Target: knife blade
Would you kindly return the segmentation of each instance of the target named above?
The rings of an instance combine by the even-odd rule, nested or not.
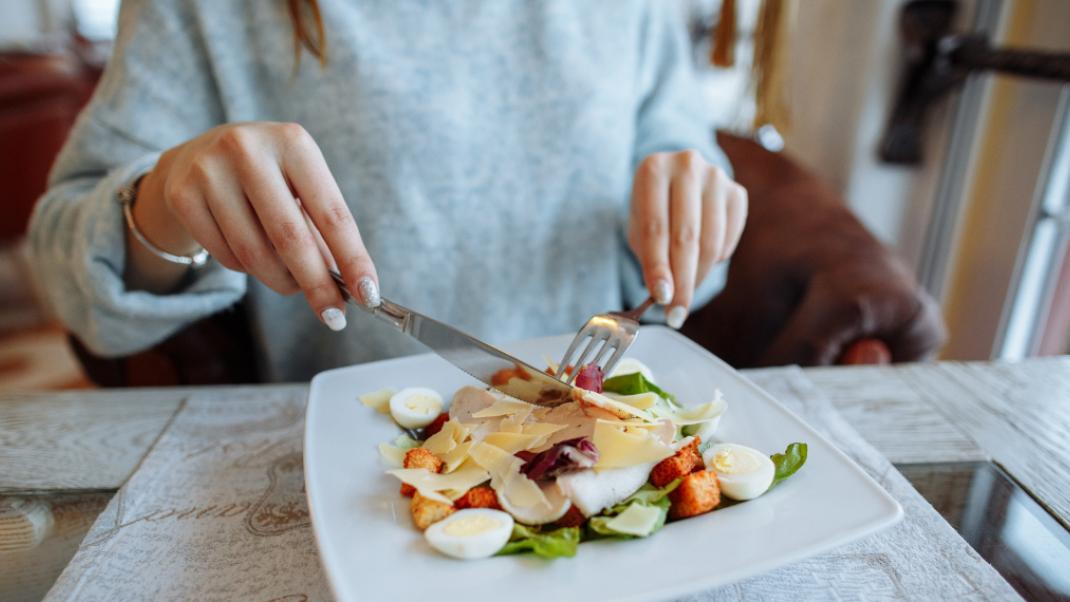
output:
[[[458,368],[487,385],[505,394],[530,403],[546,406],[555,406],[572,399],[573,387],[511,355],[491,345],[442,322],[383,298],[379,306],[373,309],[357,302],[347,289],[340,275],[332,269],[331,273],[347,302],[371,314],[417,340]],[[494,375],[503,370],[516,370],[518,378],[511,378],[504,382],[495,383]]]

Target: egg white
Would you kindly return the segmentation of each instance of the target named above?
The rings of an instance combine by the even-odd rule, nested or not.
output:
[[[390,414],[399,425],[405,428],[421,428],[431,423],[441,413],[443,406],[443,399],[439,393],[431,389],[420,387],[404,388],[391,396],[389,403]],[[409,408],[407,403],[415,397],[423,397],[429,404],[428,410],[425,412]]]
[[[756,449],[734,443],[723,443],[712,446],[703,453],[703,460],[707,468],[715,471],[722,494],[731,499],[741,501],[753,499],[763,494],[771,486],[775,472],[775,467],[769,457]],[[718,466],[718,454],[728,454],[733,461],[730,466]]]
[[[446,555],[461,559],[479,559],[491,556],[500,550],[508,541],[512,533],[514,521],[509,514],[498,510],[483,508],[461,509],[427,528],[424,533],[427,541],[434,549]],[[492,527],[465,534],[451,533],[451,526],[457,527],[460,521],[482,520],[495,523]]]

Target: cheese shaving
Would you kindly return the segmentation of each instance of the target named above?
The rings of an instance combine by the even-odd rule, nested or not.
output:
[[[656,393],[648,392],[630,395],[622,395],[608,392],[603,395],[613,400],[633,407],[642,410],[650,409],[656,405],[659,397]]]
[[[389,404],[390,398],[397,392],[392,388],[384,388],[379,390],[360,395],[359,398],[362,404],[381,413],[389,414]]]
[[[457,469],[468,457],[469,452],[473,444],[472,440],[456,444],[453,449],[441,456],[444,465],[443,472],[450,473]]]
[[[507,398],[503,397],[498,399],[490,406],[472,414],[472,418],[490,418],[502,416],[508,416],[521,413],[529,414],[534,408],[531,404],[515,399]]]
[[[440,431],[428,439],[423,443],[422,447],[440,457],[448,453],[460,442],[466,439],[470,431],[468,427],[455,420],[451,419],[444,423]]]
[[[646,421],[653,421],[654,417],[649,413],[643,410],[621,402],[612,399],[602,394],[580,389],[573,389],[573,397],[582,405],[586,407],[594,407],[605,411],[622,419],[629,419],[636,418]]]
[[[407,450],[402,449],[393,445],[386,443],[379,443],[378,448],[381,457],[386,465],[392,468],[399,468],[403,466],[404,457]]]
[[[418,490],[422,496],[448,504],[468,490],[486,481],[491,475],[484,469],[471,464],[467,464],[450,474],[433,473],[425,469],[394,469],[387,472],[403,482],[412,486]],[[442,494],[447,491],[447,495]]]
[[[670,420],[678,426],[683,426],[703,423],[714,420],[721,416],[727,408],[727,403],[721,399],[714,399],[716,400],[702,404],[665,413],[664,417]]]
[[[482,442],[498,447],[510,454],[514,454],[519,451],[526,450],[542,444],[547,437],[546,435],[528,434],[508,432],[495,432],[487,435]]]
[[[470,458],[490,474],[491,486],[500,496],[506,497],[511,505],[524,508],[539,505],[550,506],[549,501],[535,482],[529,479],[519,471],[523,464],[520,459],[495,446],[482,442],[475,445],[470,451]]]
[[[629,426],[618,421],[599,420],[594,427],[593,442],[599,453],[599,460],[595,467],[600,468],[624,467],[659,461],[674,454],[673,449],[648,429],[644,427]]]

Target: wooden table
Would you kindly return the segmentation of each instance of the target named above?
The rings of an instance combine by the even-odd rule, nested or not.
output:
[[[807,369],[805,374],[863,436],[897,465],[940,462],[964,462],[991,459],[1005,468],[1064,526],[1070,528],[1070,357],[1031,360],[1016,364],[946,363],[900,366]],[[0,599],[41,596],[69,558],[95,516],[135,468],[193,389],[147,389],[0,395]],[[784,368],[749,371],[748,376],[774,393],[784,377]],[[222,396],[244,388],[218,388],[211,391]]]

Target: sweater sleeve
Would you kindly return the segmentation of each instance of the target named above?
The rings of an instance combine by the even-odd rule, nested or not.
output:
[[[227,270],[214,262],[192,274],[181,289],[167,296],[126,289],[123,279],[125,256],[125,225],[117,196],[118,189],[151,170],[161,152],[189,139],[223,121],[223,113],[193,14],[184,0],[126,0],[121,8],[119,32],[111,60],[91,101],[79,117],[49,176],[49,189],[36,206],[29,230],[31,257],[47,300],[66,327],[94,352],[103,356],[123,356],[148,348],[188,324],[231,305],[243,296],[246,284],[245,275]]]
[[[710,164],[719,165],[731,175],[731,166],[716,142],[714,130],[714,116],[698,81],[686,20],[678,3],[657,0],[647,3],[648,13],[641,27],[638,84],[639,94],[633,167],[637,167],[643,159],[653,153],[697,150]],[[629,307],[640,304],[649,294],[643,282],[642,271],[637,258],[629,251],[623,267],[624,298]],[[727,262],[713,268],[708,276],[696,288],[691,308],[702,307],[723,288],[727,270]],[[662,319],[661,311],[652,311],[649,315],[654,320]]]

